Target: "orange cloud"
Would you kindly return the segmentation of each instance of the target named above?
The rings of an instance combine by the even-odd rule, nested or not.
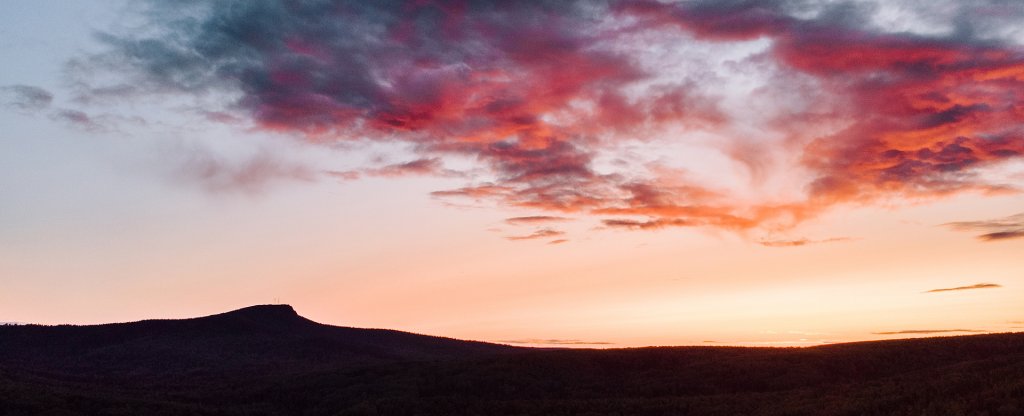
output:
[[[627,217],[603,220],[606,227],[641,230],[698,226],[737,230],[791,227],[838,204],[866,204],[889,198],[934,198],[967,191],[996,192],[1015,188],[1011,184],[991,183],[978,176],[979,169],[1024,157],[1024,106],[1020,95],[1008,92],[1024,90],[1024,54],[1018,46],[964,35],[936,36],[876,32],[869,26],[828,13],[801,13],[786,2],[614,1],[604,2],[466,2],[424,1],[400,7],[377,3],[339,1],[277,7],[273,2],[254,2],[230,7],[214,3],[183,12],[153,1],[155,32],[102,36],[111,49],[104,62],[118,61],[151,90],[196,93],[227,89],[241,96],[232,106],[263,129],[296,133],[314,141],[361,140],[408,143],[418,155],[415,161],[352,173],[335,173],[338,178],[445,174],[443,158],[471,160],[488,173],[488,179],[431,195],[492,200],[504,205],[550,213]],[[604,172],[596,167],[600,154],[617,151],[620,144],[679,129],[708,129],[740,144],[736,126],[776,129],[789,135],[783,148],[806,174],[803,196],[787,202],[745,199],[666,170]],[[678,36],[680,41],[719,42],[765,39],[770,47],[756,59],[771,60],[779,69],[778,79],[810,79],[829,107],[826,112],[810,101],[760,125],[724,110],[719,99],[693,80],[670,82],[640,61],[638,47],[628,40],[637,33]],[[755,167],[756,151],[728,143],[737,162]],[[1021,237],[1020,230],[1000,230],[981,237],[989,241]],[[801,128],[808,125],[833,127],[825,132]],[[276,22],[273,31],[252,22]],[[810,243],[794,239],[788,247]]]

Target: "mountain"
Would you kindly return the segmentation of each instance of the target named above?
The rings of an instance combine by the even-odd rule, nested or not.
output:
[[[444,359],[513,350],[513,347],[414,334],[392,330],[347,328],[320,324],[299,316],[289,305],[258,305],[230,312],[199,318],[175,320],[149,320],[127,323],[80,326],[44,326],[34,325],[0,327],[0,354],[6,364],[39,370],[102,375],[156,376],[179,373],[234,376],[252,372],[295,372],[392,361]]]
[[[600,350],[529,349],[374,329],[335,327],[306,320],[287,305],[263,305],[201,318],[84,326],[0,326],[0,415],[68,414],[351,415],[897,415],[1024,415],[1024,334],[1000,334],[840,344],[809,348],[667,347]]]

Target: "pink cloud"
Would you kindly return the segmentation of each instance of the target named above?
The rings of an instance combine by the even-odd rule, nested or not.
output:
[[[413,161],[355,172],[334,173],[340,178],[444,174],[444,158],[471,159],[493,177],[455,189],[433,192],[434,197],[484,199],[545,214],[570,213],[617,218],[603,220],[606,227],[640,230],[700,226],[742,231],[770,225],[791,226],[839,204],[864,204],[891,197],[932,198],[968,191],[995,192],[1013,187],[979,179],[978,169],[1024,156],[1024,105],[1016,91],[1024,90],[1024,53],[1020,46],[965,37],[880,33],[858,23],[828,16],[807,17],[783,2],[663,2],[649,1],[573,2],[469,2],[423,1],[392,7],[383,3],[338,1],[318,3],[250,3],[232,6],[211,3],[199,18],[217,25],[175,25],[177,20],[193,18],[155,2],[153,8],[170,37],[104,36],[112,51],[147,84],[188,92],[225,88],[240,93],[235,107],[262,129],[288,132],[318,140],[368,140],[410,143],[419,156]],[[807,174],[801,198],[785,202],[741,199],[708,183],[675,177],[667,171],[604,171],[597,168],[598,156],[629,140],[647,141],[647,135],[676,128],[703,129],[734,135],[733,127],[749,122],[725,111],[715,97],[693,82],[655,84],[657,68],[641,65],[625,36],[654,32],[688,41],[723,43],[764,39],[770,44],[761,56],[791,75],[810,78],[823,96],[837,103],[829,113],[797,108],[760,126],[789,133],[785,149]],[[728,156],[758,171],[760,146],[743,145],[737,137]],[[822,134],[803,133],[802,123],[840,126]],[[1017,237],[1011,234],[992,234],[992,239]],[[790,246],[811,242],[795,239]]]

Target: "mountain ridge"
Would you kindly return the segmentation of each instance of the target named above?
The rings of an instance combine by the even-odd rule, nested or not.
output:
[[[1019,415],[1024,407],[1024,332],[861,342],[801,348],[704,346],[603,349],[523,348],[385,330],[329,326],[306,319],[288,305],[257,305],[204,317],[79,326],[0,326],[0,416],[30,414],[91,414],[240,415],[263,414],[325,415],[622,415],[907,415]]]
[[[514,350],[514,347],[382,329],[369,329],[324,325],[302,317],[290,305],[258,305],[213,315],[182,319],[156,319],[93,325],[31,325],[0,327],[0,355],[8,362],[50,371],[65,369],[112,376],[134,373],[159,375],[185,371],[230,372],[234,371],[257,372],[263,369],[298,372],[318,368],[338,368],[393,361],[445,359]]]

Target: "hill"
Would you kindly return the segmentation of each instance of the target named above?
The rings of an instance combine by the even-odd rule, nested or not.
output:
[[[130,414],[463,415],[679,415],[1024,415],[1024,334],[999,334],[842,344],[808,348],[670,347],[600,350],[563,350],[518,348],[384,330],[337,327],[311,322],[286,305],[264,305],[202,318],[85,326],[0,326],[0,415],[43,414]]]
[[[423,360],[442,359],[513,350],[508,346],[420,335],[391,330],[350,328],[320,324],[299,316],[289,305],[260,305],[200,318],[173,320],[149,320],[127,323],[80,326],[48,326],[32,325],[0,327],[0,351],[4,363],[35,370],[107,376],[159,376],[186,373],[193,375],[226,375],[232,377],[246,373],[279,372],[299,372],[403,360]]]

